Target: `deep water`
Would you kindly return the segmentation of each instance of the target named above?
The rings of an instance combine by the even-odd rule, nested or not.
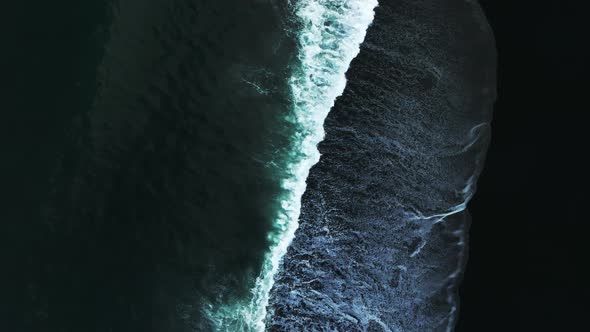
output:
[[[204,304],[216,306],[244,297],[248,297],[273,239],[269,239],[285,191],[281,181],[287,177],[297,123],[286,119],[293,116],[288,67],[295,57],[295,38],[289,34],[288,5],[265,1],[145,1],[133,0],[95,4],[103,10],[88,29],[103,36],[92,45],[56,45],[80,53],[75,47],[95,50],[100,56],[79,66],[90,72],[82,78],[96,82],[87,102],[71,106],[81,108],[61,117],[63,130],[70,133],[53,147],[53,156],[47,157],[46,185],[38,199],[24,208],[34,209],[26,227],[14,230],[14,236],[31,239],[22,258],[21,287],[14,292],[22,305],[16,311],[14,331],[205,331],[212,328],[203,313]],[[70,18],[56,9],[55,20]],[[59,103],[47,111],[59,112]],[[85,22],[69,19],[74,26]],[[72,96],[58,96],[65,101]]]

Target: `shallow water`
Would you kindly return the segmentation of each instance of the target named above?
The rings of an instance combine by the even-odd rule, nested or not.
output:
[[[286,255],[272,291],[267,325],[271,331],[452,331],[459,311],[457,288],[462,275],[467,253],[469,216],[465,206],[475,192],[476,180],[483,166],[490,134],[490,124],[495,93],[495,54],[492,34],[479,7],[475,3],[461,0],[434,1],[380,1],[360,52],[350,65],[346,89],[327,117],[325,124],[326,136],[319,146],[321,160],[311,170],[302,203],[300,226]]]

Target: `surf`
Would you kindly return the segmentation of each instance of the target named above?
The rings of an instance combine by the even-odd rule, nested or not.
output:
[[[287,177],[283,179],[281,185],[284,191],[280,201],[280,208],[274,221],[273,229],[268,235],[270,247],[264,258],[263,265],[248,298],[218,307],[210,305],[203,309],[215,331],[230,331],[259,332],[264,331],[270,292],[273,286],[275,276],[280,269],[281,259],[285,255],[299,225],[298,221],[301,207],[301,198],[306,189],[306,180],[310,170],[321,158],[317,146],[324,137],[324,121],[336,100],[344,91],[346,84],[346,73],[352,61],[358,54],[368,28],[373,20],[375,8],[378,4],[377,0],[302,0],[292,4],[292,14],[297,23],[297,56],[289,80],[292,112],[285,116],[284,120],[294,125],[298,129],[291,138],[293,148],[288,152]]]

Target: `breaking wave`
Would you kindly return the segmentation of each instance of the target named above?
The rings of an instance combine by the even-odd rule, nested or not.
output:
[[[301,205],[301,198],[306,188],[306,181],[310,168],[319,161],[320,155],[316,146],[324,137],[323,123],[338,96],[342,94],[346,85],[346,72],[351,62],[358,54],[368,28],[374,18],[374,8],[378,5],[377,0],[302,0],[293,5],[293,15],[300,29],[297,33],[298,51],[296,64],[289,79],[292,99],[292,112],[284,119],[295,125],[298,130],[292,139],[293,147],[289,153],[288,177],[282,180],[282,186],[286,193],[281,199],[281,209],[275,219],[273,231],[268,235],[271,245],[264,259],[263,265],[249,298],[219,307],[210,306],[204,309],[215,330],[220,331],[264,331],[270,291],[274,283],[274,278],[279,269],[280,262],[292,240],[297,229]]]

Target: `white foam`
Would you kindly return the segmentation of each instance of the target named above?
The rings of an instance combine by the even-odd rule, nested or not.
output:
[[[274,283],[274,278],[279,269],[280,263],[294,237],[297,228],[301,205],[301,198],[306,188],[306,181],[311,167],[319,161],[320,155],[316,145],[324,138],[323,123],[338,96],[342,94],[346,85],[345,74],[351,62],[358,54],[367,30],[373,19],[377,0],[300,0],[295,6],[295,14],[303,27],[298,36],[299,48],[297,71],[293,73],[290,82],[294,112],[286,120],[294,123],[299,130],[292,139],[297,143],[289,158],[292,162],[289,168],[290,176],[283,181],[282,186],[286,193],[281,201],[282,209],[276,217],[275,230],[268,236],[272,244],[269,251],[265,257],[262,269],[252,290],[251,298],[242,303],[229,304],[219,308],[210,307],[205,309],[217,331],[252,331],[261,332],[265,330],[265,320],[270,291]]]

